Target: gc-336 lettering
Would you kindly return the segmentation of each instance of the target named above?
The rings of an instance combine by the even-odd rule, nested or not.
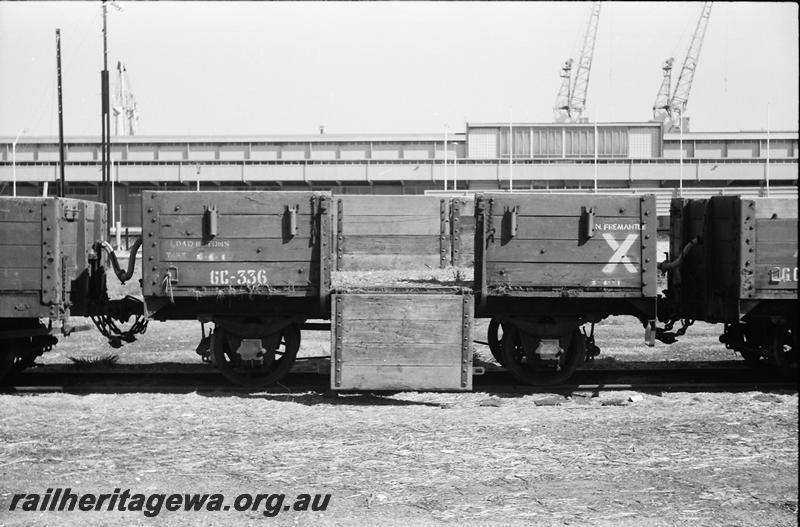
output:
[[[240,285],[244,286],[261,285],[265,285],[269,284],[266,270],[262,269],[245,269],[229,270],[225,269],[219,270],[210,270],[209,280],[211,285]]]

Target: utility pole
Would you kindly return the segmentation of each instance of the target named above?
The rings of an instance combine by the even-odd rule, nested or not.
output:
[[[110,170],[108,166],[108,162],[110,158],[110,133],[109,90],[109,75],[107,67],[107,2],[104,0],[102,4],[103,14],[103,69],[101,73],[101,136],[102,166],[102,186],[103,200],[107,206],[107,229],[111,227],[110,190],[109,186],[110,178]]]
[[[511,117],[509,120],[509,139],[508,143],[509,155],[509,192],[513,192],[513,149],[514,145],[513,136],[513,125]]]
[[[65,149],[64,142],[63,119],[62,88],[61,48],[61,44],[60,29],[56,29],[57,65],[58,106],[59,124],[60,178],[58,188],[58,197],[64,197],[66,193],[65,172]]]
[[[595,193],[598,191],[598,165],[597,167],[598,159],[598,134],[597,117],[595,113],[594,120],[594,174],[593,189]]]
[[[18,142],[21,135],[28,132],[28,130],[23,128],[19,130],[12,144],[12,196],[15,197],[17,196],[16,189],[16,146]],[[45,186],[48,184],[45,182]]]
[[[444,173],[443,179],[444,185],[444,191],[448,191],[447,186],[448,186],[447,179],[447,162],[448,154],[447,150],[448,130],[448,126],[449,125],[445,124],[444,131],[444,141],[443,145],[444,153],[444,165],[443,163]]]
[[[769,197],[770,195],[770,174],[769,170],[770,158],[771,153],[770,150],[770,106],[768,101],[767,106],[767,125],[766,148],[766,164],[765,168],[766,188],[766,196]]]

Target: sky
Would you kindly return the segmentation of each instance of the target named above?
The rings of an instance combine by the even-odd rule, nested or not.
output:
[[[117,60],[125,62],[140,114],[137,135],[249,135],[316,134],[324,124],[326,133],[440,133],[445,129],[464,132],[465,122],[552,122],[561,63],[571,57],[577,61],[592,4],[585,2],[405,2],[375,3],[119,2],[108,13],[108,53],[113,85]],[[100,135],[100,72],[102,68],[102,10],[99,2],[0,2],[0,136],[57,136],[56,59],[55,28],[61,28],[65,133],[68,137]],[[798,130],[798,4],[790,3],[719,2],[713,6],[688,105],[692,131]],[[585,116],[601,122],[641,122],[650,119],[665,59],[674,55],[676,80],[703,4],[696,2],[602,2]]]

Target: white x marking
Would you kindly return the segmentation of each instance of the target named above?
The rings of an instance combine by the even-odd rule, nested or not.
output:
[[[638,234],[629,234],[621,244],[617,243],[616,239],[608,233],[604,233],[603,237],[614,252],[609,261],[602,270],[604,273],[611,274],[616,268],[618,263],[622,263],[628,272],[633,273],[637,272],[637,268],[632,263],[627,255],[628,250],[629,250],[638,237]]]

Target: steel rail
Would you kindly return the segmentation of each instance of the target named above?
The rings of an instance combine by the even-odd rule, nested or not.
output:
[[[751,369],[743,367],[719,368],[683,368],[580,370],[566,382],[550,386],[531,386],[518,384],[508,372],[502,370],[492,371],[474,377],[474,391],[488,393],[509,393],[522,394],[545,393],[573,394],[623,391],[670,392],[797,391],[797,383],[784,379],[771,369]],[[311,391],[326,392],[330,387],[329,375],[318,373],[293,372],[278,384],[264,388],[246,388],[231,384],[215,370],[202,371],[192,364],[190,371],[153,371],[140,368],[110,371],[84,371],[66,367],[56,371],[29,371],[12,378],[10,386],[0,387],[4,393],[189,393],[193,392],[230,393],[265,393],[288,394]]]

